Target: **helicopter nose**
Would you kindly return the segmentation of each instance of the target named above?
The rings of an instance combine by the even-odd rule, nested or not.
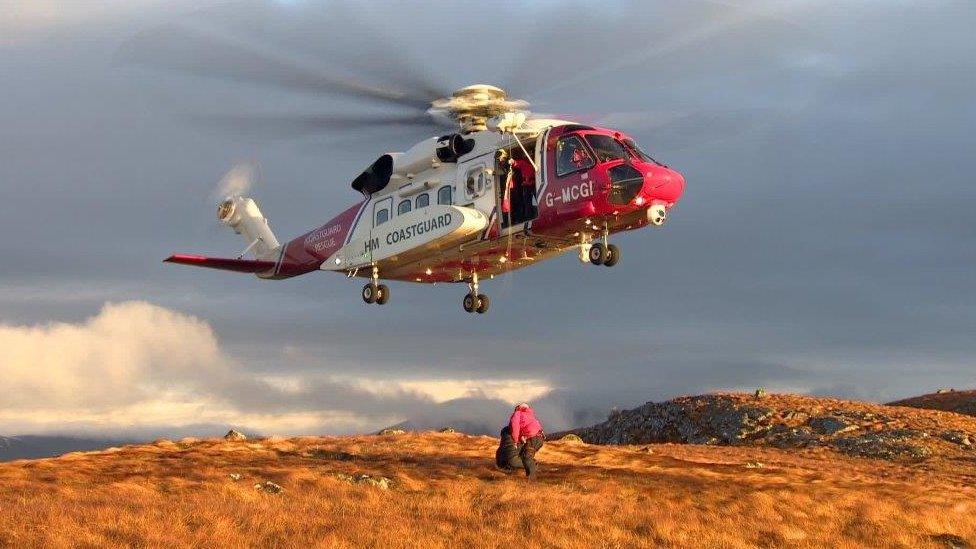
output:
[[[657,167],[645,174],[645,186],[648,202],[661,200],[669,204],[676,203],[683,193],[685,184],[685,180],[682,174],[672,169],[663,167]]]

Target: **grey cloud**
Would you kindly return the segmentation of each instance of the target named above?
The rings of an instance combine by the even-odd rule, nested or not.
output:
[[[323,274],[277,283],[161,265],[159,260],[175,250],[234,254],[241,243],[215,226],[209,192],[224,171],[241,158],[259,159],[266,182],[259,190],[262,207],[280,236],[300,234],[356,200],[347,181],[382,151],[407,148],[411,134],[359,132],[290,141],[203,131],[178,116],[198,112],[331,112],[359,108],[355,100],[333,100],[239,83],[112,65],[117,52],[138,32],[185,19],[180,10],[134,10],[110,21],[88,20],[40,40],[1,45],[6,100],[0,107],[4,140],[0,152],[0,227],[9,238],[0,243],[0,284],[48,299],[0,294],[0,319],[10,324],[85,319],[107,300],[143,299],[207,319],[244,373],[292,373],[310,380],[305,391],[292,400],[258,385],[211,388],[232,403],[273,411],[314,410],[331,401],[356,412],[440,418],[439,405],[405,394],[382,399],[322,380],[331,375],[506,378],[544,378],[559,389],[545,400],[546,413],[567,425],[602,417],[610,407],[717,388],[766,385],[883,399],[942,385],[970,385],[976,318],[974,192],[971,130],[976,120],[973,26],[976,16],[969,1],[886,3],[758,3],[744,14],[723,3],[617,3],[580,18],[578,5],[486,6],[470,3],[323,9],[252,2],[213,8],[229,17],[217,21],[265,48],[298,53],[332,71],[432,81],[449,88],[479,81],[500,82],[533,100],[538,110],[606,117],[687,176],[687,192],[665,229],[618,236],[624,259],[613,271],[582,266],[569,256],[485,284],[494,304],[491,314],[473,320],[460,312],[461,287],[394,285],[392,302],[385,309],[363,308],[356,284]],[[424,78],[381,56],[390,43],[425,71]],[[471,403],[457,409],[473,415],[502,413],[500,402]],[[437,33],[407,35],[385,17]],[[302,348],[309,360],[287,359],[284,347]],[[492,22],[468,38],[477,16]]]

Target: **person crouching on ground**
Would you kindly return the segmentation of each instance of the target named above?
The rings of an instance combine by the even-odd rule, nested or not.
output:
[[[535,476],[536,470],[535,454],[541,449],[544,443],[544,433],[541,424],[528,404],[523,402],[517,405],[510,419],[511,436],[519,447],[519,453],[526,475],[530,477]]]
[[[506,425],[500,432],[500,441],[498,449],[496,451],[496,466],[507,473],[523,468],[523,463],[519,455],[519,448],[512,437],[510,425]]]

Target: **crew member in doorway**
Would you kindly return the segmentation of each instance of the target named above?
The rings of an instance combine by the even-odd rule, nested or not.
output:
[[[520,155],[513,159],[513,170],[515,174],[516,183],[518,187],[515,191],[520,194],[518,202],[520,206],[519,210],[515,215],[516,222],[524,222],[535,218],[535,210],[534,203],[536,183],[535,172],[533,165],[528,159]]]
[[[511,209],[512,191],[514,177],[511,159],[508,154],[504,149],[499,149],[496,155],[496,159],[502,184],[499,186],[502,190],[501,205],[501,210],[504,221],[504,226],[510,225],[512,221],[512,213]]]
[[[509,424],[512,438],[519,447],[519,453],[526,476],[532,477],[536,476],[536,468],[535,455],[542,447],[544,443],[544,433],[541,424],[535,415],[534,410],[525,402],[517,404],[510,418]]]

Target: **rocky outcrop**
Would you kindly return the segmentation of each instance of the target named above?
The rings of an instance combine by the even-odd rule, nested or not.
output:
[[[826,447],[852,456],[896,460],[924,460],[935,451],[971,451],[976,443],[976,421],[960,417],[962,428],[946,429],[945,419],[936,413],[893,409],[884,406],[831,399],[822,399],[792,395],[765,395],[759,400],[755,395],[735,394],[710,394],[677,398],[659,403],[650,402],[632,410],[612,412],[607,422],[569,432],[589,443],[604,444],[687,443],[695,444],[771,446],[781,448]]]
[[[243,441],[248,438],[242,433],[236,430],[231,429],[223,438],[226,440],[231,441]]]

